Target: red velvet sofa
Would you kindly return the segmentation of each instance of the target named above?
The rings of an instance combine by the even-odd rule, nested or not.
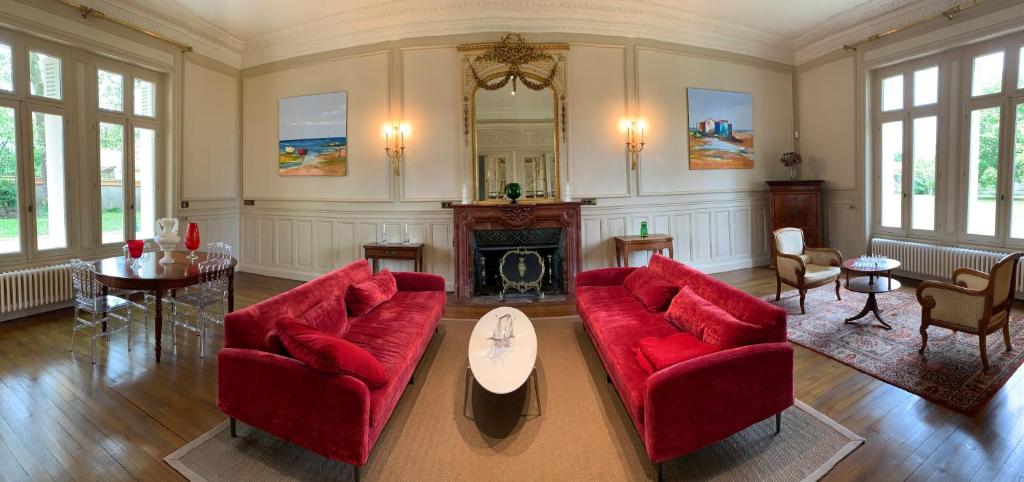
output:
[[[786,312],[683,264],[655,254],[647,268],[608,268],[583,272],[576,278],[576,304],[584,326],[643,442],[651,462],[657,464],[660,479],[660,463],[722,440],[753,424],[775,415],[777,425],[780,413],[794,403],[793,372],[793,349],[786,341]],[[664,311],[652,312],[622,283],[636,269],[647,269],[675,286],[690,288],[694,294],[720,308],[736,319],[757,327],[760,339],[743,346],[719,350],[694,335],[689,344],[703,348],[700,355],[648,374],[638,361],[637,347],[644,338],[662,338],[680,334],[681,330],[667,320]]]
[[[277,352],[269,341],[277,319],[286,316],[299,316],[333,295],[344,297],[348,286],[369,279],[372,271],[366,260],[359,260],[288,291],[228,315],[225,320],[225,346],[218,354],[218,383],[217,402],[220,409],[232,419],[232,430],[236,419],[329,458],[356,466],[356,471],[365,464],[374,445],[408,384],[437,327],[445,305],[444,280],[439,276],[420,273],[394,272],[398,291],[392,298],[362,316],[348,318],[349,327],[344,339],[363,348],[373,355],[388,372],[390,379],[382,386],[371,389],[361,380],[349,375],[333,375],[314,370],[300,361]]]

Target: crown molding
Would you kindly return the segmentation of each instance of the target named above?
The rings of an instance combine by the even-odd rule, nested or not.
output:
[[[797,38],[794,42],[795,47],[794,58],[795,64],[799,65],[841,48],[845,45],[894,28],[908,25],[935,15],[953,6],[964,3],[964,0],[874,0],[833,17],[816,28]]]
[[[706,17],[651,1],[569,2],[554,0],[449,0],[429,3],[412,0],[395,0],[346,10],[305,23],[302,29],[280,30],[246,40],[242,63],[245,68],[298,56],[368,44],[418,37],[493,32],[556,33],[576,33],[645,38],[754,56],[789,64],[793,62],[792,42],[788,39],[725,21]]]
[[[215,25],[196,15],[174,0],[79,0],[79,3],[103,12],[110,17],[134,24],[184,44],[191,45],[195,51],[237,69],[241,68],[244,42],[226,30]]]

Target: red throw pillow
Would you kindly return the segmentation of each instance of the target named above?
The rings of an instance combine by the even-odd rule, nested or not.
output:
[[[639,341],[638,351],[648,360],[654,371],[660,370],[687,360],[699,357],[716,351],[715,347],[700,341],[692,335],[687,333],[677,333],[664,338],[645,337]]]
[[[377,306],[390,299],[397,293],[397,283],[392,273],[388,269],[384,269],[365,281],[349,286],[345,299],[349,309],[354,316],[360,316],[370,311]]]
[[[635,358],[637,362],[640,366],[643,371],[649,375],[655,372],[655,368],[654,367],[644,354],[639,348],[635,348]]]
[[[345,304],[344,297],[340,295],[335,295],[329,297],[305,312],[300,317],[310,326],[327,332],[339,337],[343,337],[348,332],[349,326]]]
[[[706,300],[698,295],[688,287],[683,287],[675,297],[665,315],[668,320],[679,328],[708,344],[721,349],[727,349],[757,343],[763,340],[766,331],[761,327],[738,320],[720,307]]]
[[[318,371],[333,374],[346,374],[362,379],[370,388],[384,385],[390,376],[377,359],[364,349],[344,339],[310,326],[298,318],[286,316],[277,320],[275,326],[279,338],[287,351],[291,356]]]
[[[649,311],[656,312],[664,311],[680,288],[646,268],[638,268],[625,277],[623,284]]]

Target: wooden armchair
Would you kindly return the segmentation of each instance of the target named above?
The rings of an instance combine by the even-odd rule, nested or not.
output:
[[[967,268],[959,268],[953,271],[952,284],[938,281],[924,281],[917,287],[916,296],[923,308],[920,330],[922,341],[919,353],[923,354],[927,346],[927,328],[932,325],[978,335],[983,368],[986,372],[989,368],[986,341],[988,335],[1002,328],[1006,351],[1011,351],[1011,346],[1008,321],[1013,302],[1016,283],[1017,266],[1022,253],[1013,253],[1005,257],[993,266],[988,274]]]
[[[838,250],[829,248],[810,248],[805,245],[802,229],[788,227],[779,229],[773,232],[774,240],[773,249],[775,258],[777,281],[776,301],[780,300],[782,284],[786,284],[799,290],[801,314],[805,313],[804,303],[807,290],[834,282],[837,299],[840,299],[840,280],[842,256]]]

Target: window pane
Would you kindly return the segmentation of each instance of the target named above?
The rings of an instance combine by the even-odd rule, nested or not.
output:
[[[17,138],[16,117],[14,108],[0,106],[0,253],[10,253],[20,251],[20,230],[17,173]]]
[[[135,207],[135,219],[136,239],[152,238],[155,234],[156,208],[155,176],[156,166],[156,135],[154,130],[143,128],[134,128],[134,135],[135,187],[134,191]]]
[[[1024,89],[1024,47],[1021,47],[1018,58],[1018,74],[1017,89]]]
[[[64,149],[63,117],[59,115],[35,112],[32,117],[34,172],[34,192],[36,212],[36,225],[37,247],[41,250],[67,247],[67,239],[65,204]]]
[[[136,78],[134,81],[134,114],[136,115],[152,117],[155,116],[155,87],[154,83],[144,80]]]
[[[1000,133],[1000,107],[972,110],[970,120],[969,177],[968,181],[967,232],[972,234],[995,236],[996,212],[996,190],[998,178],[999,139]]]
[[[938,66],[920,70],[914,72],[914,82],[913,89],[914,105],[917,106],[933,104],[938,101],[938,77],[939,71]]]
[[[1010,233],[1011,237],[1018,238],[1024,238],[1024,104],[1018,104],[1016,110],[1016,126],[1014,150],[1012,193],[1012,203]]]
[[[13,91],[13,63],[12,50],[10,45],[0,44],[0,90]]]
[[[972,96],[976,96],[990,94],[1001,93],[1002,87],[1004,52],[997,52],[977,57],[973,59],[972,84]]]
[[[903,126],[901,121],[883,123],[881,137],[881,226],[898,228],[902,226],[902,172]]]
[[[32,95],[56,99],[62,99],[61,84],[61,61],[59,58],[50,56],[39,52],[29,51],[29,58],[30,84],[30,94]]]
[[[97,70],[97,86],[98,108],[113,111],[123,111],[123,98],[124,94],[123,79],[122,75],[112,72],[101,70]]]
[[[99,127],[100,154],[101,223],[102,243],[112,243],[124,241],[124,192],[123,188],[124,146],[124,129],[122,125],[100,122]]]
[[[931,116],[914,119],[913,124],[912,142],[913,154],[913,184],[911,214],[911,228],[919,230],[934,230],[936,181],[937,117]]]
[[[882,80],[882,111],[898,110],[903,108],[903,75],[896,75]]]

